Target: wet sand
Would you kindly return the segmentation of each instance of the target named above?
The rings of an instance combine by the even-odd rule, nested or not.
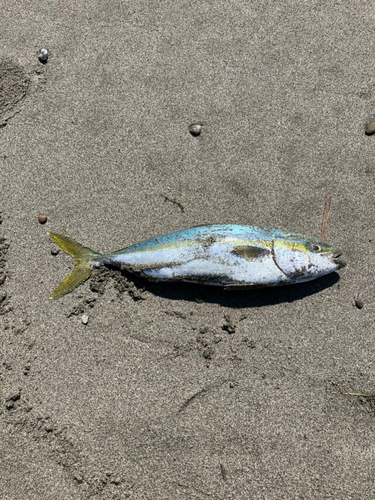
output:
[[[345,396],[341,392],[375,393],[374,303],[375,136],[365,136],[365,125],[375,120],[373,8],[369,2],[334,3],[285,1],[281,2],[78,2],[73,4],[17,2],[3,2],[0,24],[0,151],[1,186],[0,263],[0,497],[6,499],[246,499],[273,500],[310,499],[363,500],[374,490],[374,400]],[[64,234],[103,254],[159,235],[202,224],[231,223],[280,228],[319,237],[325,195],[334,195],[326,240],[343,250],[348,266],[340,272],[306,284],[234,293],[187,284],[154,284],[114,270],[99,270],[74,292],[56,301],[48,300],[53,290],[72,268],[72,261],[46,235],[47,230]],[[42,65],[35,55],[42,46],[49,50],[49,61]],[[195,123],[203,126],[196,138],[187,129]],[[39,224],[38,215],[47,215],[47,223]],[[361,310],[355,306],[356,298],[364,302]]]

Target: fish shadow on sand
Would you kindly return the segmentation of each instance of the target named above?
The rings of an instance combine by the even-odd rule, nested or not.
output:
[[[167,299],[189,301],[201,303],[214,303],[219,304],[224,307],[228,307],[238,309],[252,307],[260,307],[292,302],[297,301],[318,293],[332,286],[338,282],[340,278],[339,274],[335,272],[315,280],[303,283],[277,287],[252,288],[248,288],[241,290],[226,290],[220,287],[181,282],[151,282],[144,278],[136,276],[125,271],[114,270],[109,266],[105,266],[114,271],[109,273],[111,278],[116,282],[116,287],[119,292],[125,292],[131,286],[140,292],[146,290],[154,295]]]

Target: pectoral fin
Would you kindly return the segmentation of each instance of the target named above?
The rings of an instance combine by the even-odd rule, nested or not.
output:
[[[244,246],[238,246],[234,247],[233,252],[234,253],[238,255],[238,256],[250,261],[258,260],[260,258],[270,253],[270,250],[268,248],[253,246],[242,245]]]

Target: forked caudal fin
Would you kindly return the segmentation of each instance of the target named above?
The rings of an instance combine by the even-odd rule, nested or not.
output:
[[[73,240],[61,235],[54,233],[48,233],[59,246],[66,252],[73,257],[75,264],[73,271],[61,282],[55,290],[50,298],[53,299],[57,298],[71,291],[84,281],[89,278],[92,272],[91,263],[92,261],[101,256],[101,255],[81,245]]]

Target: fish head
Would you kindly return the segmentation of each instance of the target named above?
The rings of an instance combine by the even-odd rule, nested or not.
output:
[[[320,277],[338,270],[346,265],[344,261],[340,259],[342,252],[338,249],[322,241],[295,234],[291,239],[284,239],[282,238],[273,240],[273,255],[275,263],[278,267],[286,276],[289,282],[294,283],[308,281]]]

